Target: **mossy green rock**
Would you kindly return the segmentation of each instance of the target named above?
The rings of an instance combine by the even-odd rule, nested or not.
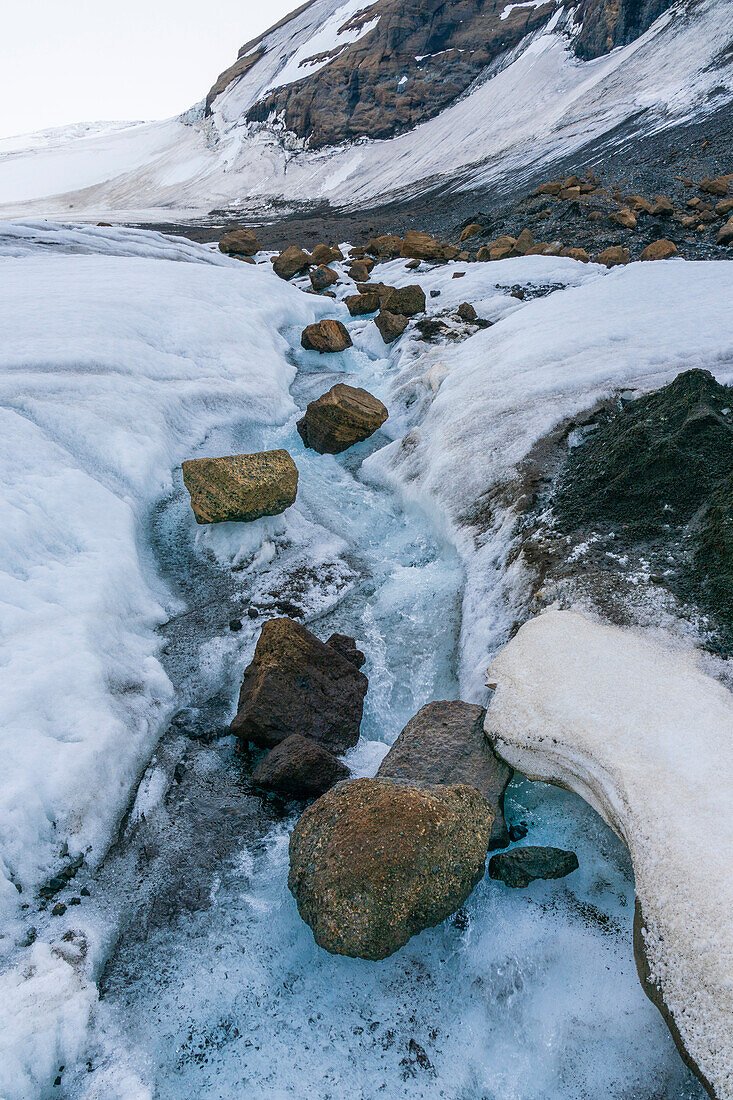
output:
[[[231,521],[248,522],[267,516],[280,514],[296,500],[298,481],[298,470],[286,449],[266,452],[189,460],[182,463],[183,479],[191,498],[191,504],[197,523],[204,524]]]

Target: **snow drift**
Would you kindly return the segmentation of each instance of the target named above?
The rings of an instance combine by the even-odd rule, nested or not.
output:
[[[575,612],[550,611],[526,623],[492,663],[487,674],[497,685],[487,714],[486,728],[503,757],[530,778],[553,781],[584,796],[624,841],[633,861],[637,897],[644,916],[643,950],[687,1050],[720,1100],[733,1097],[733,880],[733,697],[727,688],[703,672],[693,651],[668,649],[657,640],[595,621]]]

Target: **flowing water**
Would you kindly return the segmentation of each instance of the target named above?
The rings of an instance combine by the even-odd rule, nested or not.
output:
[[[378,963],[331,956],[317,947],[287,888],[287,847],[297,808],[258,798],[246,787],[245,766],[222,731],[260,626],[245,613],[251,605],[273,614],[293,603],[321,638],[336,630],[353,635],[367,656],[368,693],[361,742],[349,759],[356,774],[371,774],[405,722],[430,698],[456,698],[463,573],[458,557],[421,512],[405,512],[391,492],[362,478],[362,459],[387,441],[380,435],[339,457],[320,456],[303,448],[293,421],[279,429],[259,430],[243,422],[241,430],[207,442],[210,454],[286,445],[300,468],[299,499],[292,515],[251,526],[229,525],[191,537],[185,495],[181,490],[159,510],[149,532],[163,572],[180,591],[182,613],[166,628],[169,671],[177,687],[182,709],[148,771],[124,835],[99,877],[98,892],[114,912],[121,934],[104,973],[95,1047],[87,1070],[63,1085],[67,1097],[183,1098],[447,1098],[455,1100],[693,1099],[704,1094],[682,1064],[664,1024],[639,987],[632,954],[633,881],[626,850],[592,810],[574,795],[517,778],[507,793],[506,820],[528,824],[527,842],[575,849],[581,868],[567,879],[513,891],[485,877],[457,915],[414,938],[397,955]],[[334,383],[327,358],[298,352],[294,396],[301,406]],[[388,400],[390,361],[355,350],[349,380]],[[153,796],[157,778],[164,789],[177,759],[184,773],[157,810]],[[229,620],[241,618],[242,630],[230,631]]]

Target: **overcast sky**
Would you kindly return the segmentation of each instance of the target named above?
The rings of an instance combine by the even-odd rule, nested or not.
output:
[[[205,96],[218,74],[235,60],[239,46],[295,8],[303,0],[3,0],[0,33],[0,137],[81,121],[156,119],[178,114]]]

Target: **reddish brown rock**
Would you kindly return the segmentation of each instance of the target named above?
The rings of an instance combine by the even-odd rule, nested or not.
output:
[[[390,234],[385,234],[375,238],[370,239],[366,246],[366,251],[373,256],[383,260],[395,258],[400,256],[402,247],[402,239],[396,235]]]
[[[285,280],[290,280],[296,275],[307,271],[312,262],[312,258],[297,246],[290,246],[273,259],[273,269],[278,276]]]
[[[533,233],[526,228],[521,231],[519,235],[511,252],[515,255],[525,255],[535,243]]]
[[[455,259],[461,250],[456,246],[440,240],[424,232],[411,230],[406,233],[402,244],[401,257],[430,261],[449,261]]]
[[[630,261],[630,253],[629,249],[619,246],[612,246],[604,250],[594,257],[594,262],[603,264],[608,267],[628,264]]]
[[[388,411],[383,403],[365,390],[338,383],[316,400],[309,403],[304,416],[297,424],[297,429],[306,446],[320,453],[337,454],[368,438],[378,430],[388,417]]]
[[[314,263],[320,265],[326,265],[344,258],[341,249],[337,246],[328,246],[319,242],[313,249],[311,255]]]
[[[585,249],[577,247],[563,247],[560,251],[560,256],[571,258],[584,263],[588,263],[590,258]]]
[[[296,500],[298,481],[298,471],[288,452],[283,449],[266,452],[189,460],[182,463],[183,481],[190,495],[192,508],[198,524],[225,522],[250,522],[265,516],[280,514]]]
[[[724,217],[733,214],[733,198],[727,198],[717,203],[715,207],[715,213],[720,217]]]
[[[674,212],[674,207],[672,202],[665,196],[657,196],[652,207],[650,212],[652,216],[661,217],[666,217],[671,216]]]
[[[310,273],[310,280],[313,289],[319,292],[338,282],[338,274],[329,267],[325,266],[321,266]]]
[[[637,225],[637,220],[633,212],[628,208],[622,208],[611,215],[609,220],[626,229],[634,229]]]
[[[462,302],[457,308],[456,312],[459,319],[467,323],[470,323],[476,321],[478,316],[474,306],[467,302]]]
[[[329,751],[310,739],[295,732],[275,746],[258,764],[249,779],[253,786],[279,794],[286,798],[307,799],[320,796],[340,781],[349,777],[349,769]]]
[[[472,223],[464,228],[460,236],[460,242],[462,243],[483,233],[483,226],[478,223]]]
[[[645,248],[640,257],[641,261],[649,261],[664,260],[673,257],[679,253],[674,243],[666,239],[660,239]]]
[[[331,353],[340,352],[352,346],[352,341],[347,329],[340,321],[332,319],[325,319],[306,327],[301,336],[301,344],[304,349],[316,351],[322,353]]]
[[[223,235],[219,242],[219,248],[221,252],[229,255],[250,257],[261,250],[261,246],[253,230],[248,228],[233,230]]]
[[[378,777],[431,786],[462,784],[476,788],[487,800],[492,809],[493,822],[489,849],[505,848],[510,842],[503,812],[505,790],[513,775],[513,769],[495,753],[484,731],[485,708],[460,701],[434,701],[423,707],[407,724],[382,762],[377,773]]]
[[[490,804],[475,788],[465,786],[417,787],[379,778],[355,780],[339,785],[310,806],[300,818],[291,837],[288,885],[296,900],[301,917],[311,926],[316,942],[331,953],[376,960],[390,956],[418,932],[443,920],[462,905],[484,873],[492,819]]]
[[[425,311],[426,303],[425,293],[419,285],[414,284],[408,286],[394,289],[382,298],[382,307],[385,311],[403,316],[410,317]]]
[[[407,327],[409,320],[406,316],[391,313],[385,310],[381,310],[379,314],[375,319],[375,323],[385,343],[392,343],[402,335]]]
[[[335,754],[340,754],[357,743],[367,685],[367,678],[337,647],[321,641],[303,626],[286,617],[268,620],[263,626],[253,659],[244,674],[236,716],[230,730],[242,741],[270,749],[294,733],[311,739]]]
[[[563,187],[563,180],[557,180],[555,181],[551,181],[538,187],[535,192],[536,195],[543,195],[558,196]]]
[[[362,316],[377,312],[380,306],[380,297],[378,293],[374,292],[367,292],[347,296],[344,300],[351,316]]]
[[[715,242],[720,245],[724,245],[728,246],[733,245],[733,217],[720,229]]]
[[[725,197],[728,193],[730,183],[733,178],[731,175],[727,175],[714,178],[705,178],[700,181],[700,190],[708,194],[720,197]]]

